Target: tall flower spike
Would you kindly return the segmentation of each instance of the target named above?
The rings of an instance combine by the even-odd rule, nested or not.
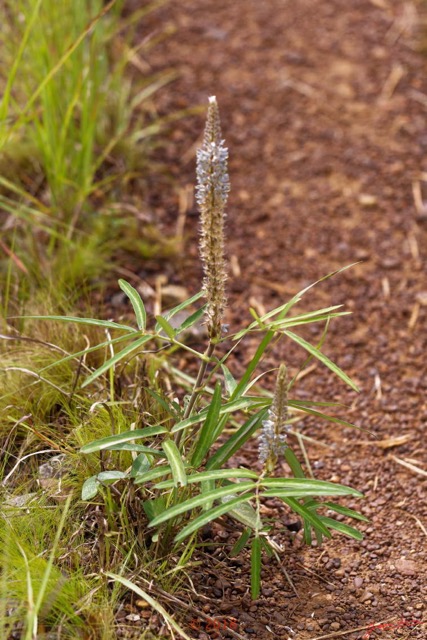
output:
[[[287,391],[288,387],[287,372],[286,366],[282,364],[279,369],[277,377],[274,395],[272,404],[268,412],[268,419],[263,421],[259,442],[259,460],[263,463],[265,471],[268,474],[273,471],[277,463],[279,456],[283,451],[286,446],[286,434],[287,428],[286,424],[288,417],[288,398]]]
[[[210,97],[202,147],[197,152],[197,176],[196,199],[200,209],[201,225],[200,252],[204,270],[203,288],[207,299],[206,313],[208,333],[212,341],[220,340],[223,314],[226,305],[225,284],[227,278],[224,257],[224,230],[225,208],[230,188],[227,169],[228,151],[221,137],[220,119],[216,96]]]

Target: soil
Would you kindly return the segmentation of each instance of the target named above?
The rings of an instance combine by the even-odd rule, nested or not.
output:
[[[158,111],[164,115],[206,104],[209,95],[216,95],[221,110],[223,133],[230,151],[231,191],[227,224],[230,269],[228,321],[232,328],[240,327],[249,307],[269,310],[323,275],[354,262],[359,264],[322,284],[303,302],[304,309],[343,303],[353,314],[337,320],[330,329],[324,351],[360,384],[360,395],[350,391],[319,364],[298,383],[299,397],[344,402],[342,416],[369,432],[318,422],[300,425],[301,432],[316,441],[306,445],[315,477],[354,486],[365,494],[365,500],[344,500],[345,505],[358,509],[371,520],[358,526],[366,534],[362,543],[337,535],[320,548],[304,547],[287,514],[267,504],[266,516],[275,519],[274,540],[283,547],[281,563],[264,558],[262,595],[254,603],[250,598],[249,558],[228,559],[214,544],[216,537],[235,539],[229,531],[214,528],[212,548],[197,557],[202,564],[190,574],[195,589],[181,596],[196,609],[174,612],[192,638],[231,637],[270,639],[317,640],[321,638],[426,638],[427,508],[426,493],[427,460],[425,439],[427,371],[427,205],[423,205],[423,191],[427,192],[427,61],[422,52],[423,6],[401,0],[297,0],[245,0],[181,0],[164,6],[144,24],[147,30],[172,24],[177,30],[149,53],[148,61],[154,71],[173,67],[179,78],[158,96]],[[197,213],[192,196],[195,151],[203,128],[204,112],[174,121],[167,142],[158,157],[171,171],[150,188],[151,207],[166,232],[174,235],[178,219],[186,224],[182,256],[165,270],[170,283],[198,291],[201,272],[197,256]],[[285,343],[267,356],[265,370],[285,360],[293,372],[304,355]],[[255,440],[236,462],[257,468],[257,444]],[[236,355],[235,371],[250,358],[254,346],[250,343]],[[223,623],[220,631],[210,631],[196,610]],[[292,444],[301,459],[296,440]]]

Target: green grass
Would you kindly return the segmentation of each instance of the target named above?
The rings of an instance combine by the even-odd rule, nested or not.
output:
[[[140,193],[148,167],[148,154],[154,143],[154,138],[165,124],[156,117],[152,96],[175,77],[170,73],[144,76],[129,66],[132,60],[150,46],[151,42],[134,45],[135,30],[145,14],[155,9],[162,2],[154,2],[125,19],[121,17],[122,0],[66,0],[60,3],[55,0],[7,0],[0,7],[2,59],[0,66],[0,80],[4,89],[0,107],[0,189],[1,221],[5,229],[0,250],[0,275],[10,272],[2,306],[6,313],[10,299],[21,295],[11,291],[12,283],[26,279],[31,289],[43,287],[55,274],[55,288],[63,290],[90,287],[92,282],[110,270],[112,257],[125,247],[139,255],[158,249],[168,252],[171,248],[158,236],[154,245],[149,233],[146,241],[134,231],[141,226],[135,214],[137,209],[132,205],[132,183],[137,180]]]

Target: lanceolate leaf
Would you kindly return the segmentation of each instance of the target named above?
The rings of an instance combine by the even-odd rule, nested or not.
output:
[[[127,295],[132,305],[135,315],[138,327],[142,331],[144,331],[146,327],[146,312],[145,307],[140,295],[136,289],[131,285],[123,279],[119,279],[118,283],[123,292]]]
[[[115,435],[104,437],[106,438],[99,439],[85,445],[81,448],[81,452],[86,454],[102,450],[108,449],[110,446],[119,444],[142,438],[148,438],[157,435],[167,433],[166,427],[156,426],[154,427],[149,427],[142,429],[131,430]]]
[[[20,316],[21,319],[51,320],[55,321],[77,323],[98,326],[103,328],[112,329],[117,329],[133,333],[138,332],[135,328],[120,324],[110,321],[99,320],[90,318],[70,317],[66,316]]]
[[[236,556],[242,551],[250,537],[251,533],[251,529],[250,528],[246,528],[242,533],[240,537],[234,545],[230,553],[231,558]]]
[[[258,475],[254,472],[247,469],[223,469],[219,470],[205,471],[187,476],[187,480],[188,484],[205,482],[207,480],[221,480],[231,478],[251,478],[257,481]],[[168,480],[156,484],[154,488],[158,489],[169,488],[173,486],[173,482]]]
[[[282,498],[285,503],[294,511],[303,517],[305,527],[310,525],[314,528],[316,532],[319,532],[329,538],[332,536],[326,526],[322,523],[321,519],[314,513],[308,509],[294,498],[289,497],[287,498]]]
[[[251,417],[251,418],[217,450],[213,456],[208,459],[206,466],[207,469],[216,469],[221,468],[226,461],[248,440],[259,427],[262,421],[267,416],[267,410],[263,410]]]
[[[176,335],[176,331],[175,330],[165,317],[158,315],[160,316],[156,316],[157,324],[164,331],[168,338],[172,340],[174,340]]]
[[[237,411],[249,408],[255,408],[272,403],[270,399],[254,396],[252,397],[245,397],[234,400],[222,405],[219,412],[221,416],[227,414]],[[196,415],[186,419],[173,426],[171,431],[173,434],[190,426],[201,422],[206,418],[209,408],[206,408]]]
[[[346,536],[353,538],[357,540],[362,540],[364,536],[362,533],[353,527],[324,516],[318,516],[324,525],[326,525],[329,529],[333,529]]]
[[[203,317],[205,311],[206,305],[205,305],[199,309],[192,314],[185,320],[183,322],[178,328],[177,330],[177,334],[185,330],[190,328],[196,323]]]
[[[172,309],[163,314],[161,317],[167,320],[167,321],[171,319],[175,314],[189,306],[198,300],[205,294],[202,290],[190,298],[184,301]],[[155,329],[156,332],[162,328],[159,323],[157,323]]]
[[[112,367],[138,349],[147,342],[152,339],[152,335],[146,335],[133,342],[126,347],[107,361],[93,373],[88,377],[82,385],[83,388],[88,385]]]
[[[254,496],[250,495],[242,495],[237,497],[236,497],[229,501],[221,504],[203,513],[198,517],[193,520],[176,535],[175,541],[179,542],[192,533],[220,516],[230,512],[236,506],[249,500]]]
[[[174,441],[170,440],[165,440],[162,446],[170,465],[174,482],[174,486],[185,486],[187,483],[187,477],[183,461],[179,450],[177,446]]]
[[[221,384],[218,380],[216,384],[213,396],[210,403],[205,422],[204,423],[197,438],[196,447],[192,456],[191,463],[194,468],[198,468],[208,452],[213,442],[214,431],[220,415],[221,401]]]
[[[245,481],[247,482],[235,483],[225,487],[221,487],[216,489],[189,499],[168,509],[158,517],[150,523],[150,526],[157,526],[163,522],[175,517],[180,514],[198,507],[217,499],[221,499],[223,496],[245,491],[248,491],[256,486],[252,481]],[[252,496],[248,495],[246,498]]]
[[[312,480],[311,478],[265,478],[259,483],[268,489],[263,493],[270,496],[274,494],[278,497],[284,497],[288,495],[299,497],[322,495],[351,495],[360,497],[364,496],[360,492],[352,488],[346,486],[325,481]]]
[[[255,537],[252,542],[251,555],[251,591],[252,599],[257,599],[259,595],[260,590],[261,574],[261,542],[259,537]]]
[[[284,331],[284,333],[295,342],[302,347],[312,355],[318,359],[341,379],[354,390],[358,392],[360,390],[357,386],[341,369],[319,350],[301,337],[288,330]]]

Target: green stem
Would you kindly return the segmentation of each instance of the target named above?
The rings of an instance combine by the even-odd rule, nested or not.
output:
[[[215,343],[210,342],[205,353],[199,369],[192,393],[184,413],[183,419],[187,419],[191,414],[192,410],[199,395],[203,387],[202,386],[203,379],[205,375],[208,363],[209,363],[213,354],[215,347]],[[176,444],[178,448],[182,437],[183,431],[178,431],[176,438]]]

